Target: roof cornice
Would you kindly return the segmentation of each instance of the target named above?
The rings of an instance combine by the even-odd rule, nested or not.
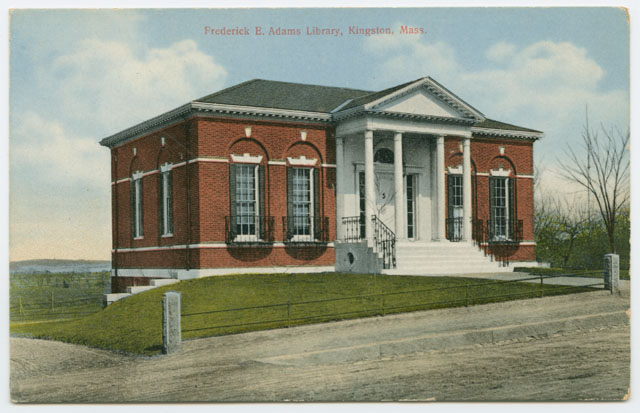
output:
[[[100,144],[111,148],[119,144],[123,143],[140,134],[156,128],[161,127],[175,120],[183,117],[190,113],[192,104],[188,103],[177,108],[165,113],[133,126],[101,140]]]
[[[181,118],[183,118],[195,113],[207,112],[213,114],[228,115],[251,116],[263,118],[269,118],[320,122],[327,123],[332,120],[331,115],[327,113],[256,107],[218,104],[193,101],[181,106],[175,109],[138,124],[101,140],[100,144],[111,148],[122,144],[137,138],[154,130],[165,126]]]
[[[517,138],[517,139],[536,140],[542,138],[545,134],[541,132],[533,132],[521,131],[502,129],[497,129],[477,127],[472,127],[471,130],[472,134],[478,135],[498,137]]]

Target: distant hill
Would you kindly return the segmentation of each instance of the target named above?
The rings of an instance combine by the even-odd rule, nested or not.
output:
[[[99,272],[109,271],[111,268],[111,262],[107,260],[73,260],[51,259],[39,259],[35,260],[27,260],[10,262],[10,273],[76,273]]]

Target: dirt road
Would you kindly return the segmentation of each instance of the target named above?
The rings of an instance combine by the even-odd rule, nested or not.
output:
[[[601,318],[599,314],[613,314],[628,307],[628,298],[586,294],[579,294],[566,298],[560,297],[418,313],[197,340],[185,342],[181,354],[150,358],[127,357],[104,351],[54,342],[11,338],[11,393],[13,401],[24,402],[282,401],[483,400],[621,400],[627,395],[630,371],[629,325],[618,318]],[[418,341],[402,335],[406,331],[420,329],[422,320],[435,329]],[[421,351],[399,351],[394,356],[382,348],[403,348],[397,343],[422,344]],[[373,348],[376,355],[353,361],[350,356],[365,354]],[[550,320],[555,313],[571,321],[563,324]],[[492,339],[477,339],[488,335],[478,333],[490,328]],[[558,331],[552,334],[541,333],[546,325]],[[595,312],[585,312],[584,308],[595,308]],[[402,338],[390,343],[390,336]]]

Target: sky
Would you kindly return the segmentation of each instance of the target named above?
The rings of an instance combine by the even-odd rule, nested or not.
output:
[[[543,131],[546,136],[535,144],[535,161],[542,173],[542,189],[572,194],[576,189],[557,176],[566,148],[579,146],[587,107],[591,124],[629,129],[629,27],[626,13],[620,8],[539,8],[252,9],[12,10],[9,25],[9,191],[10,257],[11,261],[38,258],[79,259],[110,259],[111,239],[109,150],[97,144],[102,138],[212,92],[254,78],[378,90],[429,75],[490,118]],[[300,28],[302,36],[206,36],[206,26],[234,28]],[[349,36],[348,26],[392,28],[394,36]],[[313,37],[304,35],[306,27],[342,28],[344,37]],[[400,25],[423,27],[425,35],[399,36]]]

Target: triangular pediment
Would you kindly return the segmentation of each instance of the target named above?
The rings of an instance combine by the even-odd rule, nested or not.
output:
[[[463,116],[460,112],[452,107],[447,103],[436,97],[423,88],[419,88],[410,93],[400,96],[376,106],[375,109],[387,112],[404,113],[419,115],[440,117],[453,118],[462,118]]]
[[[364,110],[372,110],[390,113],[406,114],[429,117],[484,120],[484,115],[432,79],[427,77],[378,97],[364,105]]]

